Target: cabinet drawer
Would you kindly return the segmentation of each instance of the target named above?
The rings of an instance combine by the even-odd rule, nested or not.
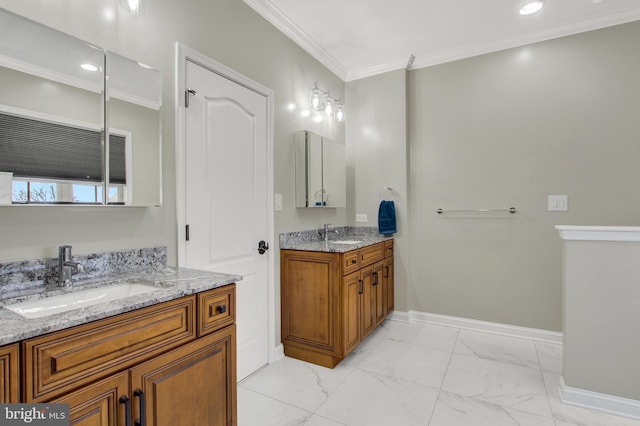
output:
[[[387,258],[393,256],[394,252],[394,240],[388,240],[384,242],[384,246],[385,258]]]
[[[108,318],[28,340],[23,342],[23,356],[25,369],[24,382],[24,402],[37,402],[49,399],[142,361],[192,340],[196,338],[195,317],[195,308],[196,296],[192,295],[146,308]]]
[[[342,261],[343,275],[346,275],[350,273],[359,269],[360,267],[360,258],[358,249],[353,251],[347,252],[342,254]]]
[[[378,261],[383,259],[385,255],[384,243],[379,243],[374,245],[363,248],[359,250],[359,262],[361,267]]]
[[[197,326],[198,332],[198,337],[211,333],[235,322],[235,284],[231,284],[223,287],[214,289],[198,294],[198,322]]]

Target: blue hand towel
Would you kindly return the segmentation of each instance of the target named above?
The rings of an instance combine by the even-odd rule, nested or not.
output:
[[[395,206],[393,201],[386,201],[384,200],[380,203],[378,215],[379,229],[379,233],[385,235],[389,235],[393,234],[397,232]]]

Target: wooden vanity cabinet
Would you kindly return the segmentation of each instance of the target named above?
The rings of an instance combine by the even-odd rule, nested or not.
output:
[[[18,403],[20,396],[20,383],[19,344],[13,344],[1,347],[0,348],[0,403]]]
[[[62,402],[70,404],[70,425],[129,425],[134,423],[174,426],[199,424],[216,425],[237,425],[235,327],[235,284],[222,287],[36,338],[23,342],[25,377],[24,397],[26,402]]]
[[[393,272],[393,268],[387,268],[393,261],[393,256],[385,257],[385,241],[370,246],[344,253],[281,250],[281,287],[282,341],[284,345],[285,355],[333,368],[382,322],[388,313],[388,294],[393,291],[393,279],[385,274]]]

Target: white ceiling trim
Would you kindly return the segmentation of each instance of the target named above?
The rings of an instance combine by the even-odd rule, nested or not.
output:
[[[411,69],[418,69],[453,61],[489,53],[539,42],[604,28],[615,25],[631,22],[640,19],[640,8],[630,10],[603,16],[590,20],[585,21],[556,28],[551,31],[546,31],[537,33],[524,37],[508,39],[493,43],[489,43],[441,52],[436,54],[416,55],[416,58]]]
[[[625,23],[640,20],[640,7],[635,7],[628,10],[605,15],[589,20],[583,21],[527,36],[502,40],[495,42],[479,44],[458,49],[453,49],[432,53],[416,53],[411,69],[417,69],[471,57],[534,43]],[[242,0],[283,33],[344,81],[351,81],[405,68],[410,58],[399,58],[393,61],[360,69],[349,70],[334,57],[311,38],[268,0]]]
[[[268,0],[242,0],[269,22],[331,71],[344,81],[347,79],[347,68],[337,60],[328,52],[319,45]]]

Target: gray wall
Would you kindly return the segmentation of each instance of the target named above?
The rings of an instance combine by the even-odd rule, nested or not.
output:
[[[76,253],[90,253],[98,251],[166,245],[170,264],[175,264],[177,251],[175,206],[174,85],[174,43],[178,41],[215,59],[275,91],[274,162],[274,190],[284,195],[284,211],[275,213],[276,233],[318,227],[326,221],[338,226],[346,224],[346,209],[335,209],[303,211],[294,207],[293,131],[306,127],[344,144],[344,125],[311,124],[299,115],[314,81],[337,97],[344,99],[344,83],[242,2],[222,0],[154,1],[149,16],[132,17],[118,8],[115,0],[101,0],[82,2],[67,0],[52,2],[48,0],[0,0],[1,7],[118,53],[159,68],[163,77],[163,206],[159,208],[15,207],[0,207],[0,261],[7,261],[56,256],[56,248],[60,243],[72,244]],[[276,260],[276,280],[280,263]],[[278,250],[270,253],[278,259]]]
[[[624,25],[526,46],[410,72],[409,82],[411,239],[409,309],[557,331],[562,329],[562,245],[553,224],[636,225],[640,216],[640,142],[640,56],[638,52],[640,21]],[[455,209],[504,208],[514,205],[519,210],[516,215],[502,214],[436,215],[436,208]],[[547,212],[547,195],[562,194],[569,195],[569,213]]]
[[[565,241],[565,280],[564,287],[566,300],[564,318],[563,351],[563,378],[566,386],[640,401],[640,389],[638,382],[640,375],[640,341],[637,337],[637,331],[640,326],[640,311],[637,306],[640,299],[640,261],[640,242],[601,241]]]
[[[347,199],[352,201],[348,205],[348,220],[351,225],[378,226],[378,208],[380,201],[380,193],[383,187],[391,187],[397,192],[398,200],[396,207],[398,233],[394,235],[395,297],[395,310],[407,311],[407,293],[409,266],[409,235],[407,174],[406,89],[406,70],[400,70],[348,83],[346,100],[347,114],[346,138],[347,142]],[[355,223],[355,213],[363,213],[368,215],[368,223]],[[389,199],[390,193],[384,198]]]

